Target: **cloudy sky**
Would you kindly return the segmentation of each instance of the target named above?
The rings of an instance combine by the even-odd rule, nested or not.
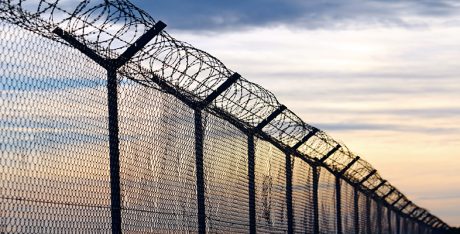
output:
[[[271,90],[281,101],[306,121],[324,130],[373,164],[382,175],[419,205],[428,209],[451,225],[460,225],[460,107],[460,2],[454,1],[324,1],[286,0],[228,0],[218,1],[194,0],[143,1],[135,0],[135,4],[149,12],[156,19],[168,23],[167,31],[180,40],[186,41],[208,52],[222,60],[228,67]]]

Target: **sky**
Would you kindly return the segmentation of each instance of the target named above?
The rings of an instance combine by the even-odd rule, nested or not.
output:
[[[460,226],[460,92],[460,1],[401,1],[397,0],[353,1],[255,0],[224,0],[220,1],[200,0],[190,1],[184,0],[148,1],[134,0],[132,2],[149,13],[154,19],[163,21],[169,26],[165,29],[179,40],[185,41],[216,56],[234,71],[272,91],[280,101],[296,113],[305,121],[325,131],[335,138],[343,142],[353,151],[368,161],[388,180],[417,204],[438,216],[450,225]]]

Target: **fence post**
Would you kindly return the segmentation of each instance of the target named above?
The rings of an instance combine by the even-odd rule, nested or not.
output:
[[[371,223],[371,199],[369,194],[366,194],[366,222],[367,234],[372,234]]]
[[[359,216],[360,211],[359,210],[359,195],[358,186],[355,185],[353,190],[354,194],[354,223],[355,233],[358,234],[360,233]]]
[[[404,233],[402,234],[404,234],[405,230],[404,229],[404,217],[401,216],[401,214],[398,214],[399,226],[398,234]]]
[[[312,165],[313,173],[313,198],[313,216],[314,221],[313,228],[313,233],[315,234],[319,234],[319,210],[318,197],[318,193],[319,173],[319,169],[317,165]]]
[[[406,230],[407,230],[406,233],[410,231],[411,233],[413,229],[412,228],[412,220],[408,217],[406,218],[407,222],[406,220],[407,225]]]
[[[342,231],[342,226],[341,207],[341,184],[340,177],[336,176],[335,179],[336,200],[336,216],[337,228],[337,232],[338,234],[342,234],[343,230]]]
[[[397,202],[398,204],[399,200],[400,202],[403,197],[403,195],[401,194],[399,194],[398,199],[396,199],[392,204],[391,202],[391,207],[394,207],[396,204]]]
[[[371,234],[371,223],[370,210],[371,204],[370,197],[370,193],[367,193],[365,194],[366,198],[366,214],[365,212],[366,220],[366,232],[369,234]],[[355,185],[356,187],[360,186],[372,176],[378,172],[375,169],[371,171],[357,183]]]
[[[399,210],[399,212],[403,212],[404,209],[412,203],[411,201],[407,201],[404,206],[402,206]]]
[[[197,197],[198,219],[198,233],[206,233],[206,223],[205,200],[205,187],[204,176],[203,141],[204,135],[202,121],[202,112],[200,108],[196,108],[194,111],[195,135],[195,152],[196,174],[196,185]]]
[[[111,201],[112,230],[112,233],[121,233],[121,208],[120,175],[119,143],[118,113],[117,92],[117,73],[115,69],[107,69],[108,80],[107,84],[108,96],[108,107],[109,129],[109,144],[110,166]]]
[[[249,216],[250,232],[251,234],[255,234],[256,232],[256,217],[255,196],[255,152],[254,135],[255,134],[252,133],[248,134],[248,181],[249,203]]]
[[[388,228],[389,233],[392,233],[392,228],[391,213],[391,209],[392,205],[388,206],[385,205],[385,206],[387,209]],[[385,202],[385,199],[391,194],[395,191],[396,191],[396,188],[393,187],[391,190],[382,197],[381,198],[382,201]]]
[[[377,221],[376,219],[377,227],[377,232],[378,234],[382,234],[382,205],[380,201],[376,201],[377,209]]]
[[[103,58],[84,44],[80,42],[67,32],[58,27],[53,30],[53,33],[57,35],[76,49],[77,49],[95,62],[106,69],[107,73],[107,90],[108,120],[109,142],[110,185],[111,189],[111,228],[113,234],[118,234],[122,232],[121,225],[121,202],[120,179],[120,165],[118,112],[117,70],[127,62],[152,39],[160,33],[166,26],[163,22],[159,21],[156,24],[140,37],[132,44],[116,59],[107,59]]]
[[[342,147],[340,144],[337,144],[336,146],[327,153],[321,158],[319,159],[319,163],[321,163],[325,162],[325,160],[331,156]]]
[[[336,182],[335,180],[336,186],[336,199],[337,225],[337,233],[341,234],[343,231],[342,223],[342,219],[341,212],[342,214],[341,205],[341,190],[340,177],[342,177],[346,171],[352,167],[352,165],[356,163],[360,158],[359,156],[356,156],[352,161],[348,163],[345,167],[336,174]]]
[[[288,234],[290,234],[294,233],[294,219],[293,215],[292,196],[292,163],[291,161],[292,157],[290,153],[291,152],[286,152],[285,168],[286,172],[286,198],[287,212],[288,230]]]
[[[402,221],[402,233],[407,233],[408,225],[408,218],[404,217],[400,217],[404,219],[400,220]],[[410,202],[412,201],[407,201],[403,206],[399,208],[399,212],[401,216],[403,214],[403,210],[412,203]]]
[[[381,180],[381,181],[376,187],[371,190],[371,193],[372,195],[381,187],[388,181],[385,180]]]
[[[407,218],[404,217],[403,228],[403,232],[401,233],[405,233],[403,234],[407,233],[408,229],[408,225]]]
[[[431,229],[433,229],[433,228],[434,224],[433,226],[435,220],[434,216],[431,216],[430,214],[426,220],[426,222],[427,226]]]
[[[388,228],[388,232],[391,233],[392,233],[392,224],[391,215],[391,211],[390,207],[387,207],[387,212]]]
[[[404,233],[412,232],[412,222],[410,218],[408,216],[406,219],[406,232]]]
[[[227,89],[233,84],[241,77],[238,73],[234,73],[215,90],[202,101],[196,105],[194,109],[195,129],[195,143],[196,181],[197,197],[198,219],[198,233],[206,233],[206,215],[205,192],[204,167],[204,136],[202,116],[203,110],[206,107]]]

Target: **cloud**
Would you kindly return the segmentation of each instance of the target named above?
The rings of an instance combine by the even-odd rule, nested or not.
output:
[[[441,200],[456,199],[460,199],[460,194],[441,194],[441,195],[423,196],[418,197],[418,199],[429,200]]]
[[[430,134],[435,134],[458,133],[459,129],[446,128],[436,127],[412,126],[401,124],[387,124],[365,123],[336,122],[338,123],[318,123],[314,124],[321,129],[327,129],[333,131],[358,131],[362,130],[369,131],[388,131],[411,132],[418,132]]]
[[[370,1],[360,1],[356,0],[350,1],[327,0],[321,1],[284,0],[216,1],[203,0],[191,1],[182,0],[156,1],[146,5],[145,1],[136,0],[132,2],[148,12],[156,19],[160,19],[164,21],[175,29],[188,30],[209,30],[214,31],[282,24],[300,28],[307,28],[312,29],[330,27],[359,26],[365,24],[399,26],[408,27],[423,26],[424,21],[416,20],[425,17],[440,18],[457,14],[460,6],[452,1],[399,1],[395,0],[389,1],[378,0]]]
[[[460,48],[458,44],[460,32],[459,3],[452,1],[355,1],[305,1],[301,0],[281,1],[270,0],[232,1],[180,1],[176,0],[151,2],[137,0],[133,2],[147,11],[156,19],[160,19],[168,24],[168,31],[178,29],[173,35],[211,53],[246,78],[274,92],[278,99],[307,122],[326,131],[336,138],[344,141],[350,149],[370,162],[390,181],[418,204],[429,209],[451,224],[459,225],[457,213],[445,208],[458,207],[459,200],[442,198],[457,195],[458,191],[449,190],[458,180],[453,171],[458,171],[459,162],[456,158],[459,153],[459,87]]]
[[[300,110],[305,112],[332,113],[344,115],[364,115],[381,115],[390,114],[394,116],[407,116],[409,117],[414,116],[427,118],[430,117],[437,117],[456,116],[460,115],[460,108],[456,107],[436,108],[393,108],[389,107],[379,108],[370,108],[366,109],[362,108],[344,107],[317,107],[304,108],[303,110],[301,107]],[[374,126],[370,128],[375,129]]]

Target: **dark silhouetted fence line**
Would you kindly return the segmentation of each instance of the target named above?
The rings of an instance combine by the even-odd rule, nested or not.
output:
[[[67,2],[43,0],[37,1],[7,1],[0,2],[0,52],[1,128],[2,158],[0,162],[1,190],[1,231],[11,233],[40,233],[61,231],[78,232],[204,232],[371,233],[441,233],[449,229],[448,225],[424,209],[417,206],[377,173],[371,165],[320,130],[305,123],[291,111],[277,101],[273,94],[228,69],[216,58],[185,43],[176,40],[164,31],[165,24],[152,18],[126,0]]]

